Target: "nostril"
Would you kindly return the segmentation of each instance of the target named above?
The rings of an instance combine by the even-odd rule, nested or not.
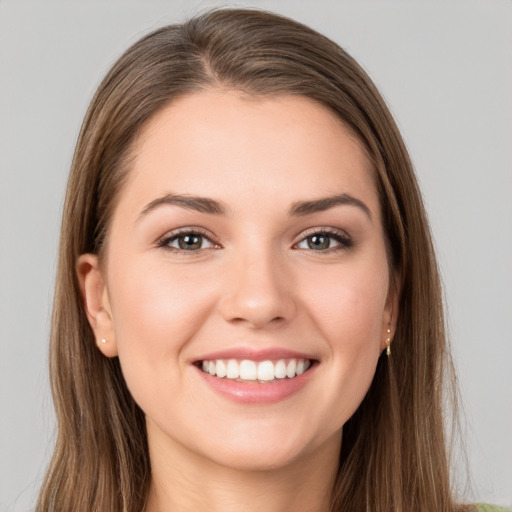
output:
[[[287,320],[282,316],[277,316],[273,318],[268,319],[264,317],[260,317],[258,318],[253,315],[249,316],[247,318],[239,317],[235,317],[229,320],[231,323],[241,325],[246,324],[249,328],[258,329],[266,326],[283,324]]]
[[[275,326],[283,324],[294,316],[296,309],[295,301],[286,284],[288,282],[278,278],[270,280],[265,278],[263,273],[246,273],[245,279],[237,280],[227,287],[218,305],[220,313],[225,320],[233,324],[246,325],[258,329],[271,324]],[[256,280],[256,275],[261,278]]]

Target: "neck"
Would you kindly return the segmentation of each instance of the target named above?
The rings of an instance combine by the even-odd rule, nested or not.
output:
[[[283,512],[293,510],[297,512],[328,512],[330,508],[330,501],[336,475],[341,438],[337,436],[312,453],[301,456],[283,467],[261,470],[229,468],[203,458],[181,446],[170,443],[165,450],[152,451],[150,446],[152,481],[145,512],[189,512],[206,509],[210,512],[229,512],[242,510],[246,512]]]

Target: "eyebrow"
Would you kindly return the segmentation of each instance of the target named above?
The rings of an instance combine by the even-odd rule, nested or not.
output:
[[[165,205],[174,205],[183,208],[209,214],[218,215],[226,215],[226,207],[220,202],[210,198],[189,195],[167,194],[150,202],[142,211],[139,217],[145,216],[150,212],[160,206]]]
[[[292,216],[302,216],[325,211],[336,206],[343,205],[355,206],[359,208],[372,220],[371,212],[368,206],[362,201],[348,194],[341,194],[309,201],[295,202],[290,209],[289,214]]]
[[[167,194],[150,202],[142,211],[138,218],[146,215],[153,210],[163,205],[174,205],[183,208],[213,215],[226,215],[227,209],[225,205],[221,202],[210,198],[198,196],[173,194]],[[354,206],[359,208],[372,220],[371,212],[367,205],[362,201],[346,193],[314,200],[302,201],[294,203],[288,212],[290,216],[302,216],[325,211],[336,206],[345,205]]]

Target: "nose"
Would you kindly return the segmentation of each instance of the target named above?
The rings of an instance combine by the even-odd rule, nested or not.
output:
[[[230,265],[223,280],[224,286],[223,296],[220,302],[220,310],[223,317],[227,322],[243,324],[252,329],[260,329],[283,324],[292,319],[296,312],[296,303],[293,290],[294,286],[293,277],[287,270],[285,264],[269,251],[264,254],[260,251],[255,254],[239,256]]]

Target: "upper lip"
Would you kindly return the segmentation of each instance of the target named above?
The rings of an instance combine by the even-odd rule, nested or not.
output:
[[[304,359],[313,360],[317,359],[310,354],[303,353],[282,348],[268,348],[258,349],[246,347],[237,347],[208,353],[194,359],[194,362],[215,360],[222,359],[249,360],[256,361],[290,359]]]

